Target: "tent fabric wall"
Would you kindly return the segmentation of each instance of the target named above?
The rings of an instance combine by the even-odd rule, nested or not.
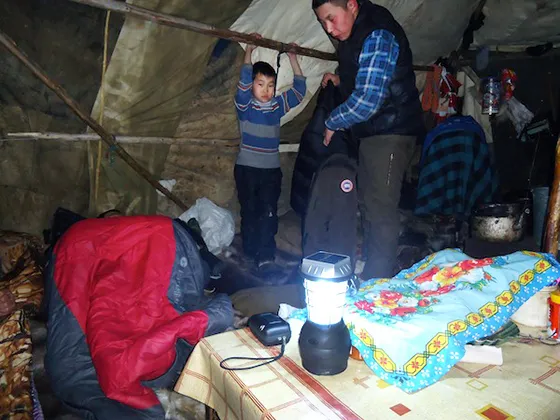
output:
[[[373,2],[389,9],[405,30],[409,39],[414,58],[415,64],[429,64],[435,61],[438,57],[447,55],[458,47],[461,41],[463,33],[468,24],[471,15],[480,0],[455,0],[451,1],[429,0],[380,0]]]
[[[112,133],[145,136],[174,136],[182,115],[188,111],[188,106],[198,91],[201,82],[216,39],[203,35],[175,28],[166,27],[153,23],[133,18],[127,18],[122,29],[106,73],[105,86],[104,126]],[[157,195],[150,185],[117,158],[112,162],[104,153],[100,181],[99,196],[95,208],[91,208],[94,200],[90,201],[90,213],[94,214],[108,208],[117,207],[128,214],[155,213],[157,205]],[[145,8],[204,22],[220,27],[227,27],[248,5],[244,0],[221,3],[219,8],[209,8],[206,3],[194,0],[134,0],[129,3]],[[158,145],[140,145],[125,148],[158,178],[163,170],[169,147]],[[100,106],[100,95],[98,95],[92,114],[98,118]],[[91,195],[94,191],[95,163],[89,167],[92,181]],[[95,159],[98,147],[94,147],[91,154]]]
[[[530,0],[488,0],[483,11],[486,17],[484,26],[475,33],[475,41],[477,45],[501,46],[513,45],[528,46],[548,42],[560,42],[560,31],[557,26],[560,21],[560,0],[544,0],[540,1]]]
[[[232,98],[243,53],[238,45],[232,44],[225,60],[216,62],[214,70],[207,66],[216,38],[129,18],[121,28],[122,16],[111,16],[110,46],[121,29],[115,50],[111,57],[105,82],[105,105],[104,124],[112,133],[145,136],[183,136],[212,139],[239,137]],[[99,80],[103,11],[60,0],[56,7],[38,8],[39,0],[9,0],[2,20],[7,32],[86,108],[90,108],[99,85]],[[45,226],[56,205],[65,205],[77,211],[83,211],[88,192],[87,154],[83,144],[38,145],[34,142],[1,144],[3,159],[0,165],[4,180],[0,185],[0,218],[4,228],[23,229],[37,233]],[[190,0],[128,0],[136,5],[225,28],[231,26],[249,31],[259,31],[272,38],[328,51],[334,49],[309,8],[310,1],[284,0],[231,0],[219,3]],[[188,205],[203,194],[221,205],[235,203],[231,171],[236,153],[213,146],[126,145],[126,149],[159,179],[177,178],[176,192]],[[457,48],[470,17],[480,0],[377,0],[378,4],[388,7],[407,31],[416,64],[427,64]],[[500,47],[534,45],[548,41],[559,42],[560,0],[488,0],[484,8],[485,25],[475,33],[475,46]],[[79,132],[84,126],[39,82],[29,84],[25,78],[27,70],[10,65],[10,56],[2,59],[5,72],[0,72],[0,99],[4,100],[0,121],[0,131],[48,131]],[[100,199],[92,214],[113,206],[132,213],[154,213],[158,196],[149,184],[104,149],[102,160]],[[313,108],[311,103],[302,113],[282,128],[282,139],[296,142]],[[242,13],[258,6],[272,12],[255,22]],[[304,71],[309,74],[312,90],[322,70],[310,68]],[[289,64],[283,59],[280,78],[291,79]],[[89,168],[94,167],[98,148],[92,143]],[[174,204],[166,204],[159,211],[178,211]],[[98,118],[100,100],[98,95],[92,114]],[[290,171],[290,158],[286,155],[285,175]],[[14,98],[5,99],[6,85]],[[422,88],[423,74],[418,74],[417,83]],[[269,51],[271,60],[275,64],[275,53]],[[96,171],[90,171],[89,178],[93,179]]]
[[[125,134],[174,136],[215,139],[236,139],[239,134],[232,100],[243,55],[239,47],[232,43],[218,59],[209,60],[216,40],[208,36],[128,18],[121,33],[107,73],[104,122],[112,132]],[[177,0],[128,0],[139,6],[223,27],[246,33],[257,32],[268,38],[325,51],[334,51],[334,46],[316,19],[309,3],[296,0],[253,0],[250,5],[248,0],[230,1],[218,8],[209,8],[193,0],[184,2]],[[235,151],[217,146],[195,146],[184,144],[170,147],[148,145],[127,147],[149,170],[161,179],[176,179],[175,192],[189,205],[203,195],[223,206],[235,206],[234,187],[231,172],[235,159]],[[480,0],[458,0],[451,2],[432,0],[380,0],[375,3],[388,7],[408,33],[416,64],[428,64],[458,47],[471,15]],[[102,193],[96,212],[115,206],[130,213],[151,213],[156,210],[161,213],[176,215],[180,210],[165,198],[158,198],[152,188],[121,162],[115,161],[111,166],[104,158]],[[500,42],[500,32],[506,33],[501,39],[517,41],[528,33],[522,30],[531,18],[538,17],[548,33],[552,31],[544,17],[557,7],[559,1],[545,2],[540,6],[526,0],[515,0],[506,4],[497,0],[489,0],[485,9],[488,16],[485,26],[477,34],[477,42]],[[291,111],[281,122],[286,123],[295,117],[313,97],[325,72],[335,70],[336,63],[300,56],[301,65],[308,80],[308,93],[303,105]],[[284,126],[281,137],[297,141],[311,109],[297,119],[298,123]],[[278,83],[279,92],[287,89],[293,77],[287,57],[282,56]],[[259,48],[253,53],[253,60],[264,60],[276,66],[277,51]],[[290,171],[293,162],[286,155],[284,172]],[[423,87],[423,75],[418,76],[418,87]],[[93,113],[99,113],[99,95]],[[512,15],[512,19],[505,19],[503,10]]]
[[[33,0],[3,0],[0,4],[0,26],[30,58],[34,60],[86,110],[91,110],[99,87],[100,71],[100,49],[103,37],[102,31],[103,11],[63,0],[44,2]],[[78,142],[37,141],[0,141],[0,229],[23,231],[38,235],[49,226],[51,217],[58,206],[63,206],[81,213],[87,211],[89,183],[86,145]],[[0,139],[8,132],[54,132],[79,133],[84,131],[85,126],[59,98],[10,53],[0,47]],[[118,35],[118,31],[124,20],[122,16],[115,16],[109,31],[109,52],[113,48]]]

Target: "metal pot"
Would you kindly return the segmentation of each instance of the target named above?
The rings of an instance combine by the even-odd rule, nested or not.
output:
[[[476,208],[471,217],[471,232],[472,236],[485,241],[494,242],[515,242],[522,239],[526,229],[527,221],[527,217],[530,212],[528,199],[510,203],[484,204]]]

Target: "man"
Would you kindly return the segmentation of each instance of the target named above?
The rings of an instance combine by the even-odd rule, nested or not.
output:
[[[338,74],[326,73],[323,78],[323,86],[331,81],[338,86],[345,101],[331,113],[326,121],[324,144],[328,146],[335,130],[349,130],[359,141],[358,190],[362,204],[366,237],[364,243],[367,259],[362,278],[393,277],[400,225],[398,207],[403,176],[412,156],[417,137],[424,131],[419,95],[416,88],[412,62],[412,55],[406,35],[402,28],[387,9],[367,1],[347,0],[313,0],[312,6],[325,31],[338,41]]]

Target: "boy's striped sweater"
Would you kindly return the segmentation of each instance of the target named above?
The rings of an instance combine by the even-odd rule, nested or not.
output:
[[[280,168],[279,150],[280,134],[280,119],[291,109],[300,104],[306,94],[306,79],[302,76],[294,76],[293,86],[287,91],[275,97],[267,103],[261,103],[254,99],[252,93],[252,65],[246,63],[241,70],[241,74],[234,100],[238,115],[241,137],[240,151],[236,163],[240,165],[262,168]]]

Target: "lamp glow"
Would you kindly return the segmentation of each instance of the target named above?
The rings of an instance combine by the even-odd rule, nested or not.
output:
[[[310,321],[320,325],[334,325],[342,320],[345,298],[348,287],[347,282],[334,282],[326,280],[312,280],[304,279],[304,285],[306,292],[306,300],[308,312],[308,318]]]
[[[348,281],[352,274],[351,262],[349,256],[324,252],[318,252],[302,260],[301,273],[304,279],[304,283],[308,313],[308,318],[301,331],[299,345],[303,367],[311,373],[319,375],[333,375],[343,372],[346,368],[351,345],[349,332],[342,319],[346,294],[348,287]]]

